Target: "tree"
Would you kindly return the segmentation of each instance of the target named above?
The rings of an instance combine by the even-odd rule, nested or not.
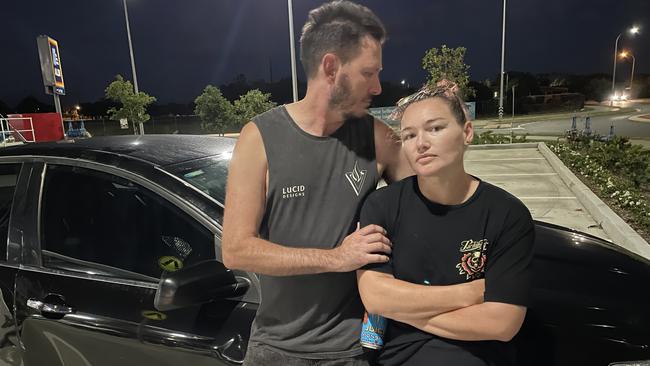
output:
[[[460,89],[461,95],[464,99],[474,96],[474,90],[469,87],[469,76],[468,71],[470,67],[464,63],[466,48],[462,47],[453,48],[449,48],[444,44],[440,49],[432,48],[426,52],[422,62],[423,69],[428,72],[428,84],[433,85],[440,80],[447,79],[456,83]]]
[[[223,134],[226,127],[235,120],[234,107],[222,94],[219,88],[208,84],[205,88],[202,94],[195,99],[195,113],[199,115],[202,121],[202,126],[204,130],[211,132],[216,132],[220,134]]]
[[[530,73],[511,71],[509,74],[508,83],[506,93],[511,93],[513,85],[516,87],[516,94],[520,96],[537,95],[541,94],[540,83],[537,77]]]
[[[54,105],[45,104],[35,97],[30,95],[19,102],[15,109],[15,113],[33,113],[54,112],[55,110]]]
[[[249,91],[234,102],[234,111],[237,125],[241,126],[252,119],[253,117],[270,109],[276,106],[276,103],[270,100],[271,95],[270,93],[266,94],[257,89]]]
[[[611,80],[603,78],[596,78],[588,81],[584,88],[584,94],[587,99],[601,101],[606,100],[609,95],[611,88]]]
[[[118,74],[115,81],[111,82],[105,90],[105,96],[109,99],[122,104],[122,108],[110,108],[108,112],[111,119],[118,120],[125,118],[133,124],[134,134],[137,134],[137,128],[140,124],[149,120],[150,116],[146,112],[146,107],[157,99],[143,92],[135,93],[132,83]]]
[[[85,116],[98,117],[103,117],[108,115],[108,111],[112,108],[115,108],[119,106],[119,103],[110,100],[105,98],[106,97],[94,102],[86,102],[80,103],[81,109]]]
[[[468,86],[475,92],[474,96],[476,101],[490,101],[494,99],[493,93],[489,83],[483,82],[469,81]]]
[[[4,101],[0,100],[0,114],[4,116],[8,114],[12,113],[12,111],[11,109]]]
[[[220,90],[223,96],[229,100],[234,100],[245,93],[253,88],[248,81],[244,74],[239,74],[228,84],[220,86]]]

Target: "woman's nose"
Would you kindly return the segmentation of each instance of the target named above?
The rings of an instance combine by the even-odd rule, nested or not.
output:
[[[418,133],[416,137],[416,144],[418,151],[422,151],[428,149],[430,145],[429,144],[428,140],[420,133]]]

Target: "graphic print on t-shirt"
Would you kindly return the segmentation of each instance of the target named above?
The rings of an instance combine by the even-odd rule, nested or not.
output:
[[[483,239],[477,241],[470,239],[461,242],[459,250],[461,254],[460,262],[455,266],[459,271],[459,275],[466,275],[467,280],[480,278],[484,273],[486,261],[486,251],[488,243],[488,239]]]
[[[360,170],[358,167],[358,161],[355,161],[355,164],[353,170],[344,174],[352,186],[357,196],[359,196],[367,175],[367,170]]]

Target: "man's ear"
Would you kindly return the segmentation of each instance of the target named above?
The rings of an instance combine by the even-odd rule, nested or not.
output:
[[[323,57],[321,61],[321,65],[324,73],[328,81],[334,82],[338,71],[340,66],[340,60],[335,54],[331,53],[326,53]]]

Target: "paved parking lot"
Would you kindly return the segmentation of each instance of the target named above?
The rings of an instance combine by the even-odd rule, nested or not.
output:
[[[471,146],[465,156],[465,165],[468,172],[508,191],[518,197],[529,209],[534,219],[563,226],[607,240],[616,245],[650,260],[650,245],[576,177],[544,144],[525,143],[510,145],[485,145]]]
[[[536,147],[514,148],[471,148],[466,154],[465,161],[466,171],[484,180],[502,188],[518,197],[529,209],[534,219],[572,228],[610,241],[610,238],[573,193],[546,159]]]

